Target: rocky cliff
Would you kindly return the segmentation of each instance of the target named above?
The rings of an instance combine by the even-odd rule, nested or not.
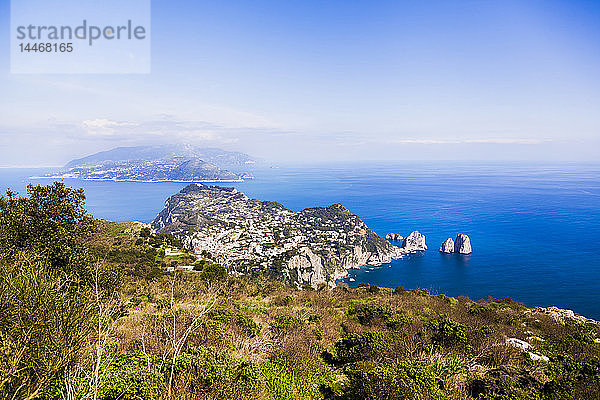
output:
[[[385,238],[388,240],[392,241],[396,241],[400,242],[404,239],[402,235],[395,233],[388,233]]]
[[[454,245],[454,251],[461,254],[468,254],[472,253],[472,251],[470,239],[468,235],[464,234],[458,234],[455,240]]]
[[[316,287],[321,284],[331,285],[338,278],[345,275],[347,269],[363,265],[379,265],[401,256],[403,251],[377,235],[367,227],[361,219],[339,204],[323,207],[308,208],[296,213],[277,203],[252,199],[233,188],[192,184],[167,200],[164,208],[151,223],[153,229],[163,232],[169,232],[179,238],[186,247],[198,253],[209,254],[233,271],[251,274],[264,274],[280,278],[298,287],[308,286]]]
[[[469,236],[465,234],[458,234],[454,241],[449,237],[442,245],[439,250],[440,252],[447,253],[472,254],[471,244]]]
[[[445,253],[453,253],[454,251],[454,242],[452,238],[447,238],[449,239],[446,239],[440,248],[439,251]]]
[[[410,235],[405,238],[402,245],[402,249],[408,252],[417,251],[422,251],[427,249],[425,238],[426,237],[417,231],[413,231]]]

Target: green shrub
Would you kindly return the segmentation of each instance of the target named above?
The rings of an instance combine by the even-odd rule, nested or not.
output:
[[[298,400],[318,398],[319,393],[311,382],[306,380],[305,377],[299,375],[285,364],[278,361],[274,361],[264,363],[261,369],[264,382],[267,390],[274,400]]]
[[[162,374],[152,366],[148,370],[146,355],[135,353],[125,353],[115,357],[111,363],[104,372],[104,377],[98,391],[98,398],[102,400],[130,400],[155,399],[162,391],[164,387],[164,382]]]
[[[278,332],[283,332],[287,330],[294,330],[299,329],[303,327],[303,321],[297,317],[286,315],[280,315],[273,318],[273,320],[270,324],[271,330]]]
[[[495,309],[492,305],[488,304],[479,304],[475,303],[473,306],[468,309],[468,312],[473,315],[477,315],[485,313],[491,312]]]
[[[326,360],[337,364],[341,364],[369,359],[389,350],[389,344],[384,336],[381,332],[366,332],[358,334],[350,334],[336,342],[333,347],[332,352],[325,356]]]
[[[156,305],[157,309],[162,310],[170,309],[171,305],[168,299],[158,299],[156,303]]]
[[[524,374],[517,379],[504,373],[491,378],[484,379],[478,378],[471,380],[467,385],[467,391],[474,398],[481,400],[567,400],[572,397],[554,397],[549,394],[544,394],[540,384],[530,375]]]
[[[290,295],[285,295],[287,296],[278,296],[274,298],[272,304],[276,306],[288,306],[292,304],[294,299],[294,297]]]
[[[320,320],[321,320],[322,316],[319,314],[312,314],[308,316],[308,322],[316,322]]]
[[[398,295],[404,294],[408,291],[402,286],[398,286],[394,289],[393,294]]]
[[[432,343],[448,347],[459,344],[465,344],[467,341],[467,333],[468,327],[460,323],[454,321],[447,318],[445,318],[438,320],[427,321],[426,326],[432,335]]]
[[[399,315],[392,318],[387,319],[386,324],[387,327],[392,330],[398,330],[403,327],[412,322],[412,318],[409,317],[405,315]]]
[[[424,399],[439,400],[448,399],[441,389],[434,371],[425,362],[413,361],[403,361],[389,364],[360,363],[347,371],[348,384],[344,389],[343,399],[408,399],[420,400]]]
[[[246,360],[233,357],[226,352],[221,352],[209,347],[200,346],[189,350],[177,358],[175,365],[175,378],[174,393],[179,393],[198,398],[225,399],[251,399],[256,397],[256,393],[261,387],[261,369],[255,364]]]
[[[239,310],[233,310],[222,307],[219,307],[212,310],[209,314],[212,320],[218,321],[227,324],[234,324],[242,329],[250,337],[256,336],[260,331],[260,327],[251,317]]]
[[[236,323],[248,336],[253,337],[260,333],[260,327],[252,318],[247,315],[239,312],[235,318]]]
[[[234,311],[228,308],[222,307],[217,307],[212,309],[209,313],[210,318],[216,321],[224,322],[225,323],[229,323],[235,316],[235,315]]]
[[[573,394],[578,386],[592,388],[595,386],[596,391],[600,385],[600,360],[596,359],[588,360],[584,362],[577,362],[570,356],[560,355],[553,358],[546,373],[550,380],[544,384],[543,392],[549,399],[576,398]]]
[[[222,281],[226,279],[228,275],[227,271],[221,264],[211,263],[206,264],[200,273],[200,278],[206,281]]]
[[[311,331],[315,334],[315,338],[319,341],[323,339],[323,331],[315,328]]]
[[[392,314],[391,310],[387,307],[374,305],[370,304],[351,304],[348,308],[348,314],[356,318],[358,322],[364,325],[368,325],[372,323],[376,319],[380,319],[385,322],[390,318]]]
[[[208,344],[221,348],[229,346],[231,336],[231,332],[226,328],[222,322],[214,320],[207,320],[202,322],[200,329],[193,333],[192,332],[191,338],[197,338],[199,343]]]
[[[28,263],[5,265],[0,261],[0,398],[26,398],[32,393],[46,388],[59,378],[64,370],[77,362],[87,344],[88,336],[93,330],[93,310],[87,297],[82,293],[66,289],[67,285],[53,274],[45,263],[34,259]]]
[[[367,290],[368,293],[370,293],[374,294],[379,293],[380,289],[380,288],[374,285],[368,285]]]

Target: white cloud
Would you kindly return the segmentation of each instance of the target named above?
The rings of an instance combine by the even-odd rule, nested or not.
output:
[[[171,115],[161,115],[153,119],[133,121],[120,121],[101,118],[82,121],[79,123],[51,121],[51,125],[54,130],[70,137],[86,140],[100,140],[112,142],[116,145],[129,145],[137,143],[156,143],[179,142],[220,146],[218,145],[233,144],[239,141],[238,135],[243,134],[251,129],[244,130],[234,129],[204,121],[178,119]]]
[[[137,124],[129,122],[119,122],[106,119],[95,119],[93,120],[85,120],[81,123],[86,127],[93,128],[106,128],[110,127],[129,126],[136,126]]]
[[[84,120],[81,125],[86,132],[91,135],[96,136],[112,136],[120,133],[120,129],[117,129],[122,127],[131,128],[137,126],[137,123],[127,122],[119,122],[106,119],[95,119],[93,120]]]
[[[514,138],[492,138],[472,139],[466,138],[468,139],[402,139],[392,140],[391,143],[400,144],[423,144],[427,145],[444,144],[515,144],[532,145],[546,143],[552,141],[551,139]]]

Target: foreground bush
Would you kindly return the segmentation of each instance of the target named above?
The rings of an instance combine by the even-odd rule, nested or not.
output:
[[[92,331],[93,310],[85,293],[67,291],[63,282],[47,270],[47,266],[41,260],[23,260],[10,265],[0,264],[0,398],[20,398],[35,397],[43,392],[47,386],[63,375],[67,368],[76,362],[87,346],[88,336]]]
[[[208,347],[202,347],[192,348],[177,358],[175,366],[175,380],[174,395],[179,398],[186,396],[191,398],[232,399],[254,399],[261,386],[260,369],[255,363],[238,358],[233,358],[226,352],[220,352]]]
[[[262,369],[263,378],[267,390],[274,400],[302,400],[318,398],[319,394],[318,390],[313,386],[311,381],[302,376],[298,375],[293,369],[281,362],[274,361],[263,364]]]
[[[347,371],[349,381],[342,399],[354,399],[358,398],[367,399],[401,399],[420,400],[425,399],[440,400],[449,398],[442,391],[437,377],[432,367],[424,362],[403,361],[389,364],[367,363],[360,363]]]
[[[137,353],[124,353],[116,356],[102,372],[103,378],[97,394],[99,400],[127,400],[131,399],[146,400],[156,399],[163,391],[165,385],[163,376],[155,365],[149,364],[145,355]]]

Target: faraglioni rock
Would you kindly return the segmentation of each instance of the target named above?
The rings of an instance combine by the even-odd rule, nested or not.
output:
[[[388,240],[393,241],[401,241],[405,238],[399,234],[395,233],[388,233],[385,238]]]
[[[472,253],[472,249],[470,239],[468,235],[464,234],[458,234],[454,243],[454,251],[461,254],[468,254]]]
[[[454,242],[452,238],[449,238],[444,241],[439,250],[440,252],[445,253],[453,253],[454,251]]]
[[[422,251],[427,249],[424,235],[417,231],[413,231],[410,235],[405,238],[402,245],[402,249],[406,251]]]

